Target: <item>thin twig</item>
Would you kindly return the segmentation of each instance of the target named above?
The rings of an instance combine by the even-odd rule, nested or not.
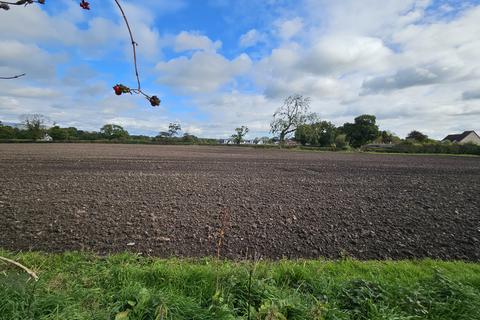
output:
[[[253,268],[250,268],[249,273],[248,288],[247,305],[247,319],[250,320],[251,320],[250,299],[251,301],[251,291],[253,276],[254,271]]]
[[[0,77],[0,80],[7,80],[16,79],[22,77],[26,75],[25,73],[22,74],[9,77]]]
[[[217,259],[219,260],[221,257],[221,251],[223,244],[225,236],[226,231],[229,226],[230,219],[229,210],[230,209],[226,208],[223,211],[221,219],[221,225],[218,233],[217,246]]]
[[[40,280],[36,273],[19,263],[13,260],[0,256],[0,260],[1,260],[14,265],[22,269],[26,272],[36,281]]]
[[[30,4],[35,3],[44,4],[44,1],[34,0],[27,0],[25,1],[10,2],[8,1],[0,1],[0,4],[13,5],[18,5],[16,6],[22,5],[26,6]],[[8,6],[4,9],[8,10]]]
[[[129,23],[125,13],[121,5],[118,0],[115,0],[116,3],[122,15],[128,30],[132,46],[133,56],[134,65],[135,69],[135,73],[137,81],[138,87],[134,91],[139,93],[143,95],[148,98],[150,97],[142,91],[141,88],[141,84],[139,76],[137,60],[137,56],[136,47],[138,44],[134,39],[132,31]]]
[[[248,288],[247,307],[247,320],[251,320],[251,294],[253,278],[257,267],[257,263],[258,259],[256,251],[254,252],[253,261],[253,266],[250,266],[249,275]],[[250,263],[252,262],[247,262]]]

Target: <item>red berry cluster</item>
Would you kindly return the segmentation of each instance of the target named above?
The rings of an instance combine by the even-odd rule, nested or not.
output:
[[[148,99],[151,104],[151,106],[156,107],[156,106],[160,106],[161,101],[157,96],[153,96]]]
[[[85,10],[90,10],[90,3],[84,0],[82,0],[80,3],[80,7]]]
[[[130,89],[130,88],[126,86],[121,84],[118,84],[113,87],[115,94],[119,96],[123,94],[130,94],[135,93],[137,94],[142,93],[147,99],[153,107],[159,106],[161,102],[161,100],[156,96],[152,96],[150,97],[146,95],[142,92],[140,90],[140,92],[136,89]]]
[[[121,84],[118,84],[113,87],[113,88],[116,94],[117,95],[121,95],[125,93],[125,94],[130,93],[131,95],[132,91],[129,87],[128,87]]]

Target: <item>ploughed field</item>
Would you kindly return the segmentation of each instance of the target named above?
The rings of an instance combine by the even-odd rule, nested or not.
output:
[[[230,258],[336,258],[346,255],[361,259],[397,259],[426,257],[480,261],[480,157],[422,156],[328,153],[225,147],[79,144],[0,144],[0,247],[9,250],[42,250],[55,252],[69,250],[88,250],[103,254],[127,250],[165,257],[175,256],[192,257],[221,255]]]

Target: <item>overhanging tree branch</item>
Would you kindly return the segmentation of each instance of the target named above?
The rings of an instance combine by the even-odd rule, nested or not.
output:
[[[0,1],[0,9],[8,10],[10,9],[10,5],[18,5],[18,6],[22,5],[26,6],[31,4],[34,3],[44,4],[45,2],[45,0],[20,0],[15,2],[5,1]]]
[[[120,95],[129,93],[130,94],[139,94],[144,96],[150,103],[153,107],[160,106],[161,100],[156,96],[151,96],[147,94],[142,90],[141,85],[138,69],[137,57],[137,53],[136,48],[138,44],[134,39],[131,27],[128,20],[124,10],[121,5],[119,0],[115,0],[115,2],[118,7],[125,22],[129,34],[132,47],[133,55],[133,61],[137,83],[137,88],[131,88],[122,84],[118,84],[113,87],[115,94]],[[7,1],[0,1],[0,9],[9,10],[11,5],[22,5],[26,6],[34,3],[45,4],[45,0],[20,0],[15,2]],[[85,10],[90,10],[90,3],[84,0],[80,0],[80,7]],[[26,74],[22,74],[9,77],[0,77],[0,80],[9,80],[18,78],[23,76]]]
[[[136,78],[137,80],[137,89],[131,89],[125,86],[121,85],[116,85],[114,88],[116,95],[120,95],[123,93],[131,93],[142,94],[150,102],[152,106],[157,106],[161,103],[160,99],[156,96],[150,96],[143,92],[141,88],[141,84],[138,70],[137,57],[136,47],[138,44],[134,39],[132,31],[129,22],[123,9],[119,1],[115,0],[115,2],[119,9],[121,13],[127,27],[131,42],[133,54],[133,60]]]
[[[133,58],[135,70],[138,86],[138,91],[141,92],[141,86],[138,69],[137,61],[136,46],[138,45],[136,41],[134,39],[130,25],[123,9],[119,2],[116,0],[115,1],[122,15],[128,30],[131,41],[132,48],[133,52]]]
[[[0,80],[9,80],[16,79],[22,77],[26,75],[24,72],[23,74],[7,77],[0,77]]]

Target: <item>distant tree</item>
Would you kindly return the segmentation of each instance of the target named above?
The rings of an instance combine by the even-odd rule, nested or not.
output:
[[[380,132],[380,136],[377,139],[379,143],[388,144],[392,143],[393,139],[393,135],[387,131],[386,132],[385,130]]]
[[[168,131],[160,131],[158,135],[157,134],[157,138],[171,138],[176,136],[182,129],[181,130],[181,125],[178,123],[170,123],[168,127]]]
[[[235,129],[236,133],[233,135],[231,137],[234,143],[238,145],[239,144],[244,140],[244,138],[249,131],[248,127],[244,126],[240,127]]]
[[[272,140],[268,137],[255,137],[254,141],[253,139],[254,144],[266,144],[270,143],[270,140]]]
[[[335,143],[335,138],[337,133],[335,125],[330,122],[326,121],[322,121],[316,124],[316,125],[318,137],[318,144],[322,146],[330,146]]]
[[[198,137],[197,137],[194,135],[187,133],[185,133],[181,139],[182,142],[189,143],[195,143],[199,141]]]
[[[157,134],[157,138],[168,138],[170,137],[170,133],[167,131],[160,131],[158,135]]]
[[[406,139],[422,143],[425,142],[426,142],[429,140],[428,136],[419,131],[413,130],[407,135]]]
[[[129,134],[124,128],[118,125],[112,124],[105,124],[100,130],[100,132],[104,138],[111,140],[118,139],[124,139],[128,138]]]
[[[333,144],[335,140],[336,132],[336,127],[331,122],[325,121],[321,121],[311,124],[306,124],[299,126],[295,132],[295,139],[303,145],[308,144],[312,145],[325,146],[329,146]]]
[[[178,132],[182,130],[181,127],[182,126],[178,123],[170,123],[168,129],[169,137],[175,137],[178,133]]]
[[[389,131],[382,131],[381,130],[379,138],[378,136],[376,140],[377,143],[388,144],[397,144],[401,142],[401,138],[400,138],[393,133]]]
[[[52,139],[56,141],[59,140],[66,140],[67,138],[67,133],[66,129],[62,128],[57,125],[48,129],[48,131],[47,131],[50,137],[52,137]]]
[[[9,126],[3,125],[1,121],[0,122],[0,139],[15,139],[15,129]]]
[[[139,142],[148,142],[152,140],[153,139],[149,136],[143,135],[129,135],[129,139],[138,141]]]
[[[380,135],[378,126],[376,124],[376,117],[373,115],[362,115],[355,118],[353,123],[345,123],[341,130],[346,134],[348,139],[353,147],[358,148],[364,145],[373,141]]]
[[[77,130],[76,133],[75,139],[82,140],[86,140],[90,141],[95,140],[99,140],[104,139],[104,136],[99,132],[91,131]]]
[[[298,94],[295,94],[285,99],[283,106],[278,109],[273,115],[273,119],[270,125],[271,127],[271,133],[279,135],[280,143],[284,143],[285,139],[287,135],[296,131],[298,127],[305,124],[310,120],[315,117],[315,114],[309,113],[310,103],[311,99]]]
[[[85,137],[80,137],[80,133],[83,133],[83,131],[76,130],[78,129],[74,127],[63,128],[57,125],[55,125],[53,126],[47,130],[48,135],[54,140],[60,141],[65,140],[93,140],[91,139],[85,139]],[[103,137],[97,137],[96,138],[100,139]]]
[[[67,140],[73,140],[80,139],[80,131],[75,127],[67,127],[69,128],[64,128]]]
[[[46,128],[45,125],[46,119],[43,115],[39,114],[28,114],[30,115],[26,115],[22,116],[23,120],[22,122],[24,126],[26,131],[26,135],[29,139],[38,140],[44,138],[46,132]]]
[[[344,134],[339,134],[335,139],[335,146],[338,148],[342,149],[347,147],[348,145],[347,136]]]
[[[264,136],[265,137],[261,137],[260,140],[263,144],[267,144],[271,143],[271,138]]]
[[[311,138],[313,134],[312,132],[313,130],[311,126],[306,124],[301,125],[296,128],[295,132],[295,140],[303,145],[310,144]]]

